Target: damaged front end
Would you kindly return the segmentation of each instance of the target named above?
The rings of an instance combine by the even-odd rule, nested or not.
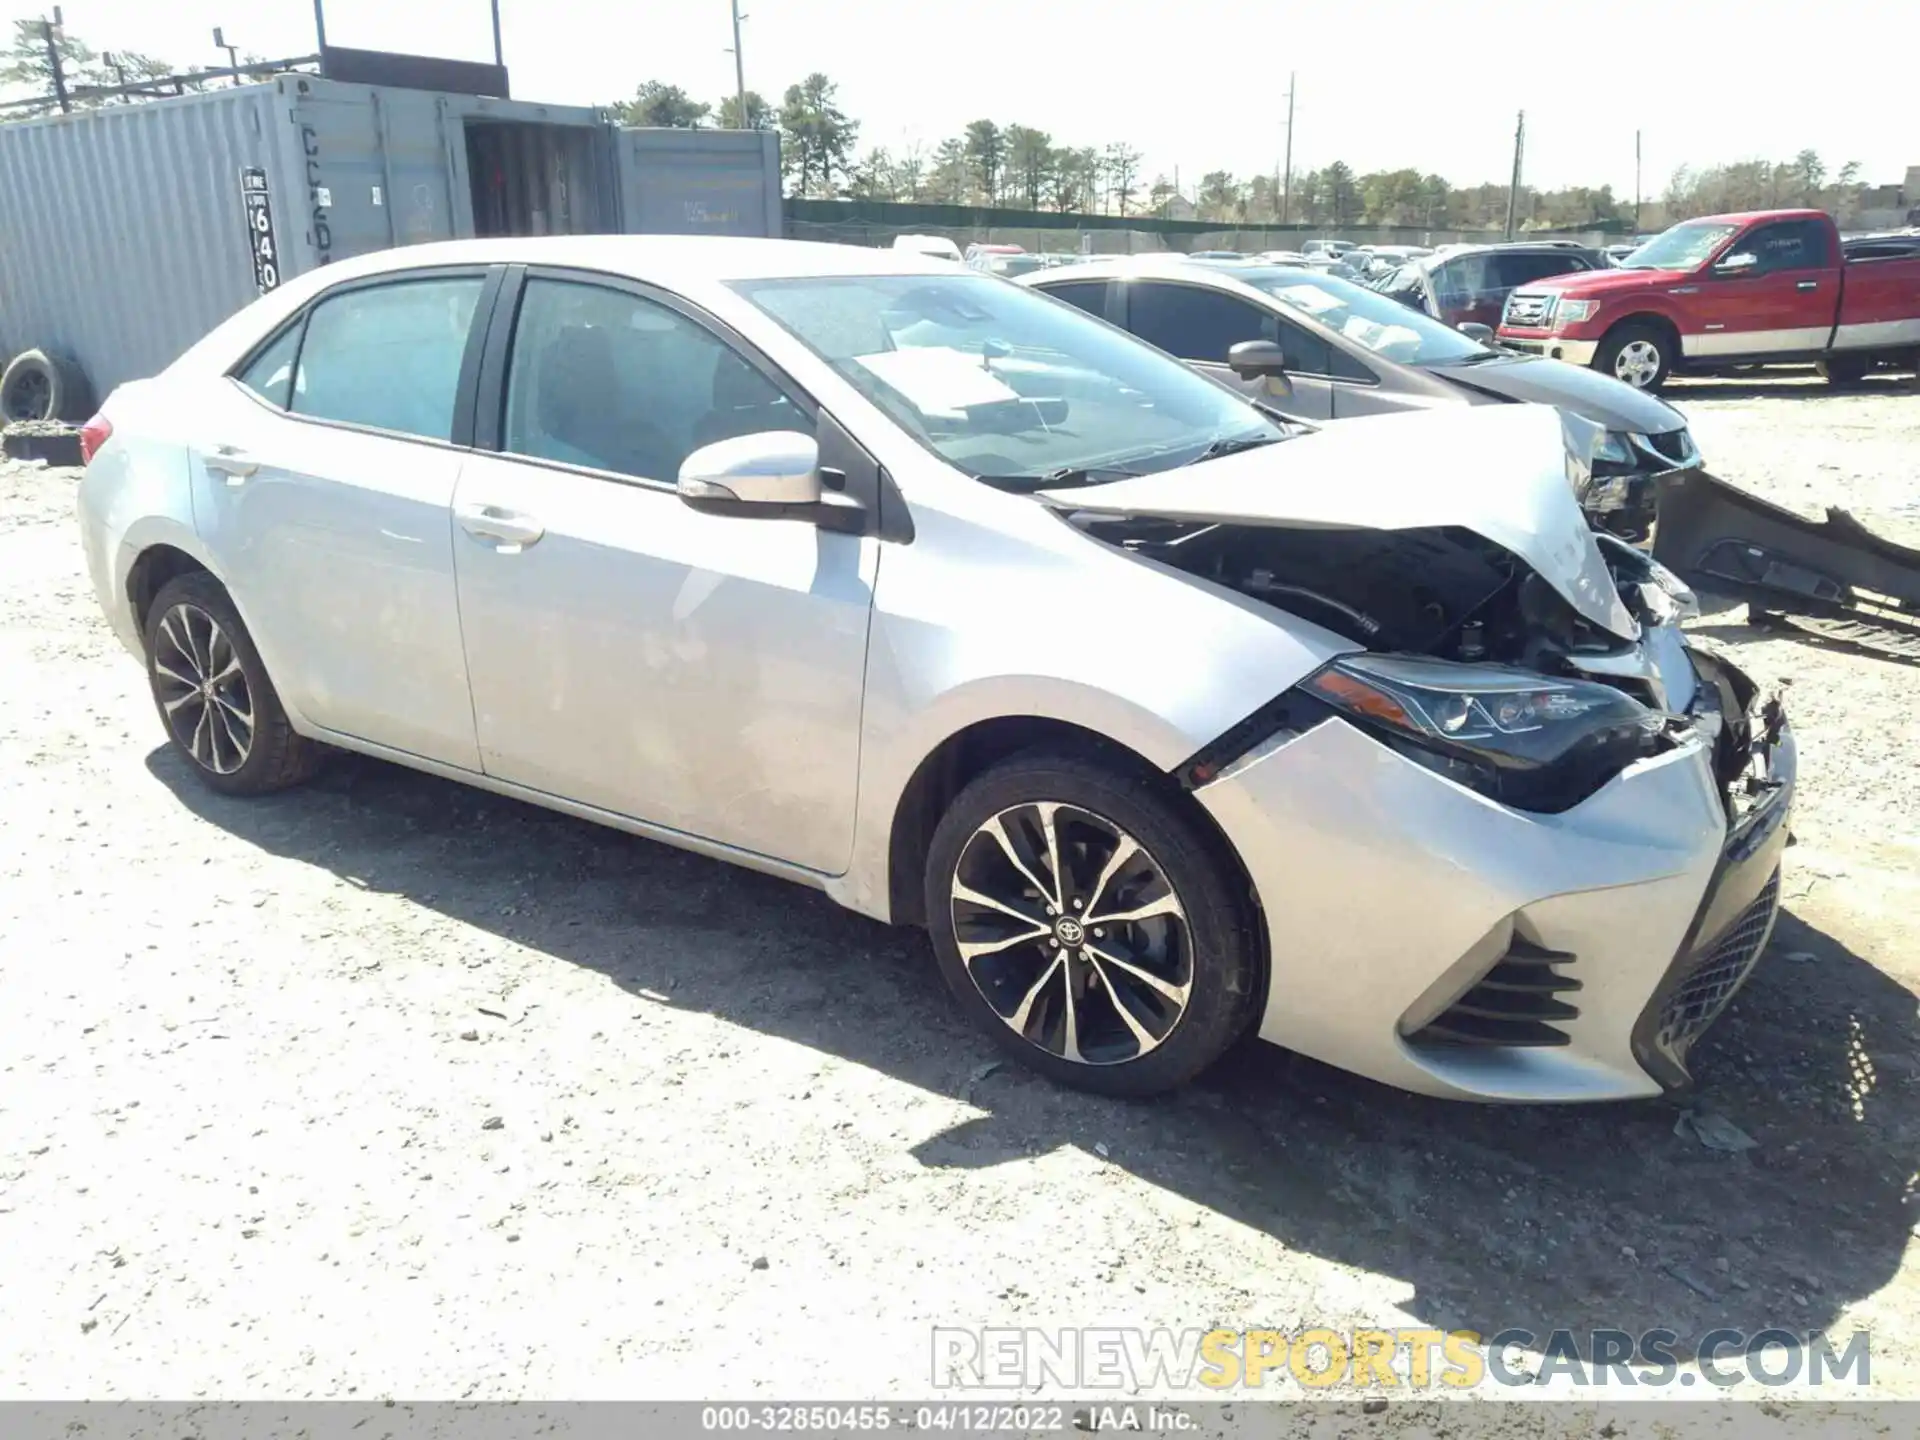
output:
[[[1601,624],[1510,550],[1460,526],[1371,531],[1292,528],[1081,514],[1075,522],[1098,539],[1268,604],[1346,638],[1363,652],[1343,657],[1276,702],[1298,725],[1335,713],[1417,762],[1503,804],[1539,813],[1557,813],[1579,803],[1631,763],[1660,753],[1697,726],[1701,687],[1677,624],[1694,603],[1683,585],[1637,550],[1609,536],[1593,537],[1620,609]],[[1201,763],[1223,764],[1242,737],[1238,730],[1210,748]],[[1272,715],[1259,715],[1242,728],[1271,729]]]
[[[1295,917],[1320,915],[1320,891],[1391,876],[1394,895],[1424,895],[1414,915],[1389,905],[1354,934],[1347,962],[1398,1002],[1390,1033],[1357,1011],[1338,1033],[1319,1034],[1270,1004],[1263,1036],[1434,1093],[1487,1098],[1612,1098],[1685,1083],[1685,1053],[1745,980],[1772,927],[1793,784],[1793,744],[1782,710],[1734,666],[1687,645],[1680,623],[1698,610],[1686,583],[1641,550],[1590,529],[1536,444],[1530,462],[1514,462],[1447,496],[1367,468],[1345,489],[1257,483],[1256,453],[1219,477],[1157,475],[1043,497],[1088,536],[1346,639],[1351,647],[1193,756],[1178,774],[1256,861],[1255,887]],[[1437,978],[1398,958],[1445,911],[1458,911]],[[1402,776],[1366,739],[1451,784],[1444,792]],[[1276,952],[1275,973],[1312,974],[1314,958]],[[1312,894],[1298,879],[1306,852],[1327,872]]]

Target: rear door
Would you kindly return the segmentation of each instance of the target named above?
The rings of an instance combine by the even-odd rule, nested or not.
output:
[[[249,356],[216,390],[196,424],[190,459],[195,522],[285,701],[315,726],[446,764],[478,770],[455,590],[449,514],[471,420],[471,382],[479,363],[479,336],[499,280],[478,267],[393,273],[331,289]]]
[[[822,872],[842,871],[850,858],[865,662],[878,539],[822,530],[805,521],[725,517],[692,511],[675,494],[680,463],[699,446],[743,434],[796,429],[816,433],[824,464],[843,473],[850,494],[878,484],[878,468],[827,416],[736,336],[669,295],[633,284],[563,271],[535,271],[501,301],[483,369],[476,452],[461,474],[453,508],[459,604],[482,762],[488,776]]]
[[[1690,303],[1698,328],[1682,336],[1683,353],[1692,358],[1743,356],[1768,357],[1823,351],[1832,332],[1838,308],[1838,267],[1831,253],[1831,230],[1812,218],[1763,223],[1734,240],[1713,265],[1703,271]],[[1751,263],[1729,263],[1750,255]]]
[[[1920,238],[1908,250],[1892,244],[1881,248],[1882,252],[1846,262],[1839,325],[1832,342],[1834,350],[1898,347],[1920,347]]]
[[[1286,414],[1321,422],[1333,418],[1333,401],[1323,355],[1317,363],[1321,373],[1295,373],[1292,352],[1287,352],[1291,396],[1278,395],[1265,377],[1245,381],[1226,366],[1231,346],[1247,341],[1268,341],[1284,345],[1279,316],[1243,298],[1204,286],[1159,279],[1131,279],[1123,282],[1125,326],[1131,333],[1245,394]]]

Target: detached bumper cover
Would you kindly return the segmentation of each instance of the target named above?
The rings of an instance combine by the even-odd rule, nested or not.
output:
[[[1270,1041],[1391,1085],[1443,1097],[1508,1101],[1590,1101],[1650,1096],[1683,1082],[1685,1041],[1660,1040],[1662,1007],[1713,962],[1715,947],[1747,914],[1777,866],[1791,800],[1792,740],[1783,736],[1784,780],[1733,834],[1705,741],[1695,739],[1628,769],[1579,806],[1555,816],[1510,810],[1440,778],[1336,719],[1276,738],[1195,792],[1242,855],[1264,910],[1270,949],[1270,985],[1258,1033]],[[1496,1017],[1477,999],[1489,989],[1520,989],[1516,976],[1551,979],[1525,1027]],[[1475,1044],[1429,1044],[1433,1035],[1458,1030],[1461,1011],[1496,1039]],[[1501,1025],[1551,1038],[1497,1044]],[[1703,1007],[1716,1016],[1752,964]]]

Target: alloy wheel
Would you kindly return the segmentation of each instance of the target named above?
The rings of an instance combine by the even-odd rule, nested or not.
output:
[[[1614,361],[1614,369],[1617,378],[1639,389],[1646,389],[1660,373],[1661,359],[1658,349],[1651,341],[1633,340],[1622,346]]]
[[[1042,801],[1009,807],[983,823],[963,845],[951,884],[951,913],[957,947],[967,974],[994,1013],[1021,1038],[1062,1060],[1091,1065],[1118,1064],[1139,1058],[1165,1042],[1186,1012],[1193,981],[1193,946],[1185,909],[1160,865],[1139,841],[1104,816],[1067,804]]]
[[[153,662],[156,695],[174,740],[203,768],[220,775],[231,775],[245,764],[252,750],[255,732],[253,699],[240,657],[229,636],[210,613],[184,601],[168,609],[157,630]]]

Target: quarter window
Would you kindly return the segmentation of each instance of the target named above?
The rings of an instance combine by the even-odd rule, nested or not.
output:
[[[508,452],[668,483],[674,482],[687,455],[706,444],[757,432],[814,428],[785,394],[720,338],[679,311],[629,293],[587,283],[534,279],[524,289],[509,368],[502,449]]]
[[[1105,318],[1107,290],[1107,281],[1078,281],[1040,287],[1045,294],[1074,305],[1078,308],[1097,317]]]
[[[462,361],[483,280],[476,276],[408,280],[351,290],[320,301],[308,319],[289,408],[295,413],[440,440],[451,440]]]
[[[301,324],[293,323],[262,349],[237,377],[242,384],[273,405],[283,409],[288,408],[293,390],[293,371],[301,333]]]
[[[1247,302],[1221,292],[1195,286],[1136,282],[1131,285],[1128,304],[1128,329],[1142,339],[1185,361],[1225,365],[1231,347],[1243,341],[1278,340],[1277,318]]]

